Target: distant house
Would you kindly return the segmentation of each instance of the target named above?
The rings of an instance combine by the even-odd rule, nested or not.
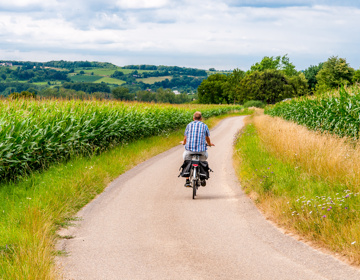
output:
[[[173,93],[176,95],[182,94],[177,90],[174,90]]]
[[[13,65],[14,64],[7,62],[3,62],[5,63],[0,63],[0,66],[7,66],[12,67]]]

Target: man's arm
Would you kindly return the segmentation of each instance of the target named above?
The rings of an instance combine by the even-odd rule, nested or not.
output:
[[[185,134],[184,139],[184,140],[180,142],[181,144],[185,145],[186,143],[186,141],[187,139]]]
[[[208,146],[212,147],[210,146],[216,146],[212,143],[211,142],[210,137],[206,136],[206,141],[208,145]]]

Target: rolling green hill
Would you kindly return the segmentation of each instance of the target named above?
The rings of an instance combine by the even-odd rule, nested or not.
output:
[[[99,90],[96,86],[90,87],[89,83],[104,85],[108,87],[106,93],[117,87],[125,87],[129,92],[134,94],[138,91],[149,90],[156,91],[160,88],[174,90],[187,93],[196,91],[202,80],[206,78],[208,74],[205,70],[175,66],[137,65],[129,65],[121,67],[109,63],[82,61],[53,61],[42,63],[38,62],[8,61],[0,61],[0,95],[7,96],[13,92],[29,91],[39,93],[52,88],[58,89],[63,88],[66,83],[66,87],[78,91],[82,91],[91,94],[91,90]],[[69,83],[75,84],[70,87]]]

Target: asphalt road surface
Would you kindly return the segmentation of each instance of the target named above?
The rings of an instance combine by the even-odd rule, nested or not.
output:
[[[265,219],[247,196],[243,193],[234,173],[232,162],[232,147],[234,136],[243,125],[243,117],[236,117],[223,120],[211,133],[211,140],[216,146],[209,149],[209,164],[213,171],[206,187],[200,187],[196,199],[192,200],[192,188],[184,188],[184,178],[178,178],[179,167],[182,163],[182,154],[184,147],[180,145],[141,164],[117,178],[104,192],[79,212],[77,216],[83,218],[75,226],[61,232],[62,235],[73,235],[73,239],[63,240],[58,246],[67,252],[68,256],[58,258],[58,264],[66,279],[102,280],[119,279],[248,279],[312,279],[360,279],[360,272],[330,256],[320,252],[284,234]]]

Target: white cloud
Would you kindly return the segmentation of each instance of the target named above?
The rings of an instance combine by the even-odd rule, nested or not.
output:
[[[118,0],[117,3],[116,3],[119,8],[124,9],[143,9],[156,8],[160,8],[165,6],[168,4],[168,0],[150,0],[152,1],[146,0],[130,0],[132,1],[126,0]]]
[[[54,0],[45,0],[47,1],[39,0],[16,0],[10,1],[4,0],[0,0],[0,11],[3,10],[13,10],[24,11],[24,9],[29,10],[34,10],[49,7],[56,6],[58,1]]]
[[[360,59],[356,53],[360,40],[357,28],[360,24],[360,9],[354,7],[314,5],[315,1],[309,0],[310,5],[300,6],[286,6],[286,1],[277,1],[275,7],[258,6],[260,1],[253,1],[254,6],[241,6],[245,1],[231,1],[233,6],[229,6],[227,1],[204,0],[198,1],[184,0],[180,1],[160,0],[153,1],[137,0],[103,1],[87,0],[76,1],[62,0],[41,1],[35,0],[6,2],[0,0],[0,39],[2,43],[2,59],[24,56],[25,60],[30,60],[42,53],[48,57],[53,53],[53,59],[62,59],[66,57],[87,56],[93,60],[99,58],[131,64],[131,59],[137,63],[170,64],[194,63],[211,65],[212,60],[220,68],[247,68],[266,55],[283,55],[287,53],[296,66],[301,69],[325,60],[332,55],[344,56],[357,69],[360,65]],[[28,7],[37,4],[37,9]],[[5,9],[5,3],[10,10]],[[35,55],[29,55],[30,50]]]

